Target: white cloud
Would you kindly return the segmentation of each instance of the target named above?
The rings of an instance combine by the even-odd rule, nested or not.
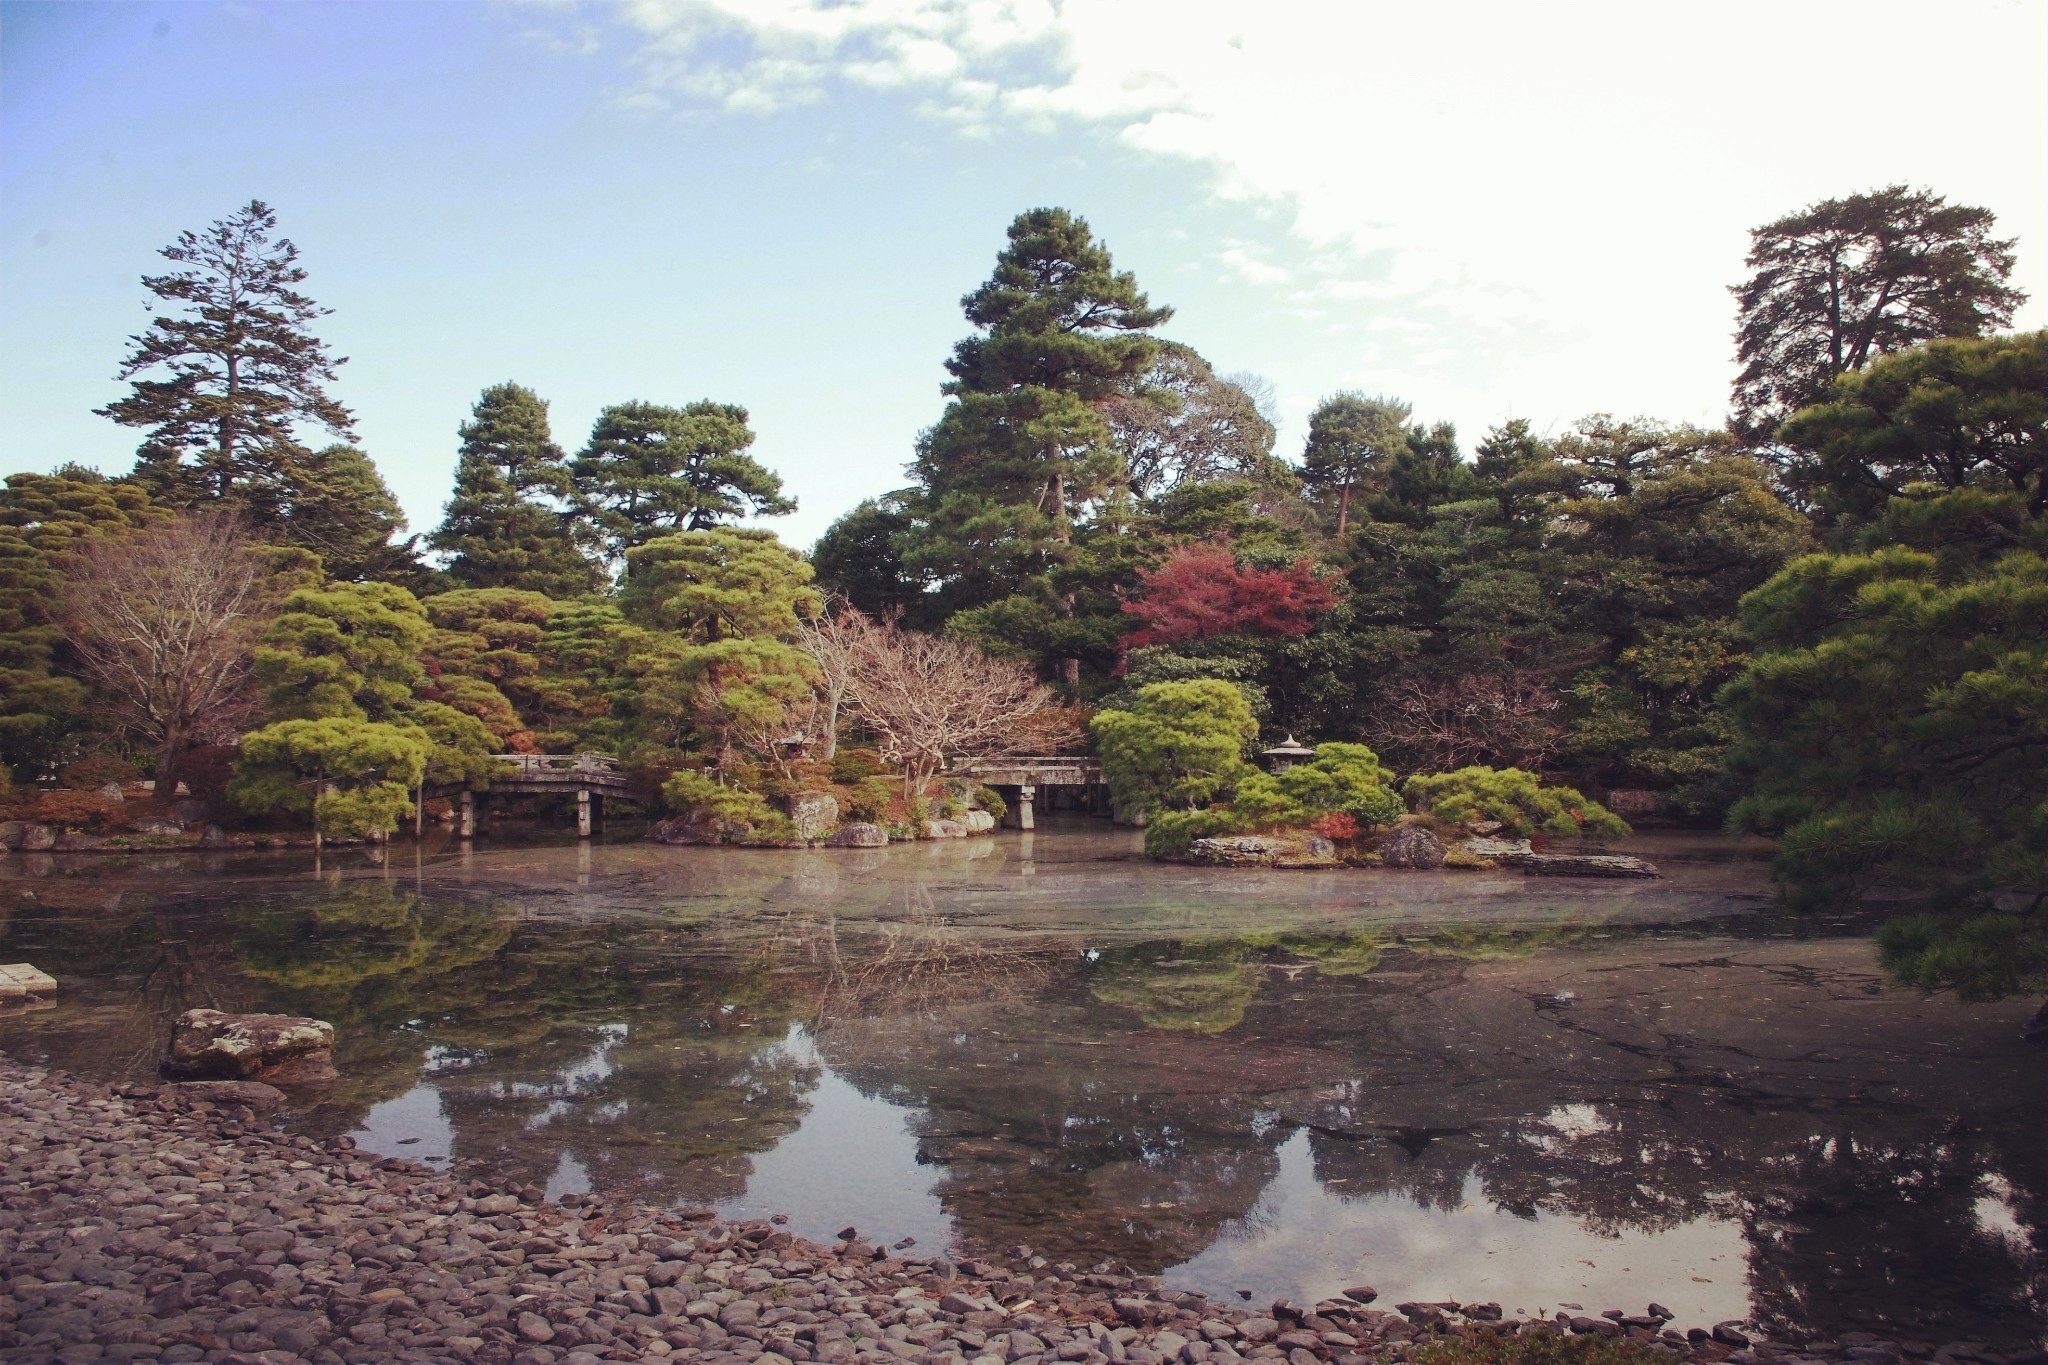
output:
[[[1506,413],[1509,391],[1589,408],[1657,408],[1676,418],[1714,417],[1725,392],[1732,313],[1725,286],[1739,275],[1747,228],[1821,198],[1903,180],[1993,208],[2022,241],[2023,284],[2047,296],[2048,83],[2038,59],[2048,41],[2048,6],[1957,1],[1934,23],[1919,0],[1793,5],[1745,0],[1711,6],[1329,3],[1317,0],[731,0],[633,0],[616,12],[636,37],[640,88],[674,103],[765,113],[863,89],[912,92],[922,111],[971,137],[999,129],[1097,128],[1137,153],[1187,163],[1215,198],[1280,207],[1287,230],[1261,246],[1227,243],[1219,262],[1250,285],[1293,290],[1284,303],[1369,335],[1389,309],[1413,324],[1402,351],[1383,346],[1358,357],[1388,384],[1436,382],[1438,400],[1487,421]]]

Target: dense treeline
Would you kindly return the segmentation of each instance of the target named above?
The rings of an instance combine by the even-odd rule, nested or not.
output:
[[[915,826],[947,749],[1077,743],[1085,725],[1162,850],[1206,830],[1377,826],[1434,802],[1543,800],[1595,829],[1609,818],[1579,790],[1674,820],[1731,822],[1781,837],[1780,873],[1800,900],[1839,905],[1878,885],[1916,888],[1943,918],[1896,930],[1893,948],[1921,979],[2010,983],[2040,971],[2048,821],[2048,336],[2000,333],[2021,301],[1989,212],[1898,187],[1818,204],[1756,230],[1737,302],[1737,383],[1724,429],[1595,414],[1553,433],[1511,420],[1473,442],[1395,396],[1339,392],[1316,407],[1300,452],[1279,452],[1267,388],[1159,335],[1171,319],[1074,214],[1042,208],[1018,216],[988,280],[968,294],[937,421],[916,440],[905,485],[852,509],[804,556],[743,521],[793,510],[780,478],[753,457],[748,410],[724,401],[612,404],[574,455],[555,442],[544,398],[512,381],[487,388],[459,428],[454,490],[439,526],[415,538],[354,432],[295,249],[260,202],[164,250],[174,271],[143,281],[164,306],[121,367],[132,391],[101,412],[144,431],[135,472],[114,480],[75,466],[9,478],[0,509],[0,757],[21,783],[82,782],[132,764],[250,815],[298,810],[335,835],[392,829],[428,789],[487,782],[493,753],[599,748],[621,755],[670,806],[769,827],[767,797],[825,782],[866,814]],[[1253,749],[1290,733],[1323,742],[1315,762],[1280,783],[1247,764]],[[977,676],[1015,723],[963,710]]]

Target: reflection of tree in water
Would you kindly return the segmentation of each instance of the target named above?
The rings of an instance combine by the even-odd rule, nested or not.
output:
[[[22,1055],[45,1055],[55,1064],[90,1074],[137,1080],[154,1079],[176,1015],[191,1007],[246,1008],[254,993],[237,972],[232,954],[212,924],[175,915],[167,889],[202,861],[191,857],[141,858],[40,854],[0,860],[0,899],[13,909],[0,923],[0,961],[31,961],[62,982],[56,1006],[10,1020],[7,1044]]]
[[[1132,1011],[1148,1028],[1209,1034],[1225,1033],[1242,1022],[1270,968],[1289,975],[1306,966],[1332,978],[1367,975],[1379,967],[1386,940],[1379,932],[1342,935],[1240,935],[1229,938],[1148,943],[1104,950],[1092,973],[1090,993],[1097,1001]]]
[[[650,941],[647,958],[636,958],[628,944],[616,941],[600,972],[586,959],[542,974],[542,1036],[491,1046],[487,1062],[437,1082],[462,1155],[480,1157],[527,1180],[545,1181],[566,1156],[585,1170],[596,1188],[645,1198],[713,1200],[743,1193],[754,1153],[770,1148],[801,1122],[819,1070],[781,1044],[791,1025],[805,1013],[806,1000],[773,957],[759,955],[736,962],[664,958]]]
[[[440,895],[426,899],[405,883],[335,877],[242,903],[226,913],[233,952],[244,975],[266,986],[264,1008],[322,1018],[336,1025],[338,1080],[322,1091],[323,1118],[329,1122],[359,1119],[370,1105],[409,1090],[427,1053],[424,1025],[516,994],[531,984],[530,974],[500,960],[514,929],[509,910],[488,900]]]

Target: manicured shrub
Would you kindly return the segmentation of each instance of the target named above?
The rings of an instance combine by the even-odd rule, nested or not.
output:
[[[979,785],[975,790],[975,802],[980,808],[988,813],[1000,824],[1008,813],[1007,801],[993,788],[985,785]]]
[[[1233,811],[1214,809],[1193,810],[1164,810],[1149,816],[1144,835],[1144,846],[1147,854],[1156,857],[1178,856],[1186,853],[1192,840],[1235,833],[1243,826]]]
[[[831,764],[831,778],[835,783],[851,786],[887,771],[887,766],[874,748],[851,747],[838,750]]]
[[[758,828],[768,826],[776,814],[761,795],[739,787],[722,785],[700,770],[684,769],[673,773],[662,786],[663,798],[669,809],[676,814],[701,815],[714,820],[723,820]]]
[[[1140,689],[1132,709],[1097,712],[1089,726],[1101,759],[1104,776],[1116,801],[1152,815],[1170,809],[1198,809],[1223,796],[1251,770],[1244,761],[1244,750],[1257,733],[1257,723],[1241,690],[1215,678],[1151,684]]]
[[[1560,837],[1592,836],[1622,839],[1631,833],[1627,823],[1570,787],[1543,786],[1535,775],[1517,768],[1500,770],[1474,765],[1447,773],[1412,776],[1401,789],[1417,810],[1451,822],[1489,819],[1499,821],[1508,835],[1525,838],[1538,832]]]
[[[862,779],[852,785],[845,802],[845,813],[850,820],[879,824],[883,821],[900,789],[900,784],[892,776],[874,775]]]
[[[1277,776],[1250,771],[1238,782],[1232,808],[1246,828],[1308,827],[1321,813],[1342,812],[1363,828],[1389,824],[1406,814],[1406,807],[1392,789],[1393,775],[1369,748],[1356,744],[1335,742],[1318,745],[1312,761],[1294,766]]]

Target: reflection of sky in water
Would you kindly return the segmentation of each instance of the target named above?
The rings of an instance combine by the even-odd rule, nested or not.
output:
[[[918,1164],[918,1141],[908,1125],[918,1111],[864,1095],[823,1062],[809,1034],[794,1025],[785,1039],[774,1045],[800,1065],[819,1067],[819,1084],[805,1096],[810,1107],[802,1123],[772,1148],[752,1157],[753,1172],[745,1196],[719,1204],[719,1213],[732,1217],[754,1217],[788,1213],[793,1232],[828,1243],[839,1229],[852,1224],[865,1236],[889,1242],[914,1236],[920,1254],[943,1254],[950,1240],[953,1227],[932,1188],[942,1175],[942,1167]]]
[[[1571,1301],[1591,1310],[1616,1307],[1639,1312],[1653,1298],[1677,1313],[1679,1328],[1746,1316],[1749,1310],[1742,1228],[1731,1220],[1701,1218],[1654,1235],[1631,1231],[1607,1238],[1586,1229],[1574,1218],[1543,1212],[1528,1220],[1489,1205],[1477,1177],[1467,1178],[1460,1208],[1431,1210],[1404,1196],[1379,1194],[1351,1200],[1317,1182],[1307,1129],[1298,1130],[1278,1148],[1279,1170],[1247,1217],[1225,1225],[1214,1243],[1192,1259],[1165,1272],[1168,1280],[1234,1303],[1245,1288],[1259,1305],[1281,1296],[1309,1303],[1363,1282],[1378,1289],[1382,1307],[1409,1300],[1500,1301],[1505,1311],[1549,1309]]]
[[[455,1132],[444,1111],[440,1092],[430,1084],[419,1085],[399,1096],[373,1105],[352,1135],[359,1147],[379,1154],[440,1163],[452,1158]]]

